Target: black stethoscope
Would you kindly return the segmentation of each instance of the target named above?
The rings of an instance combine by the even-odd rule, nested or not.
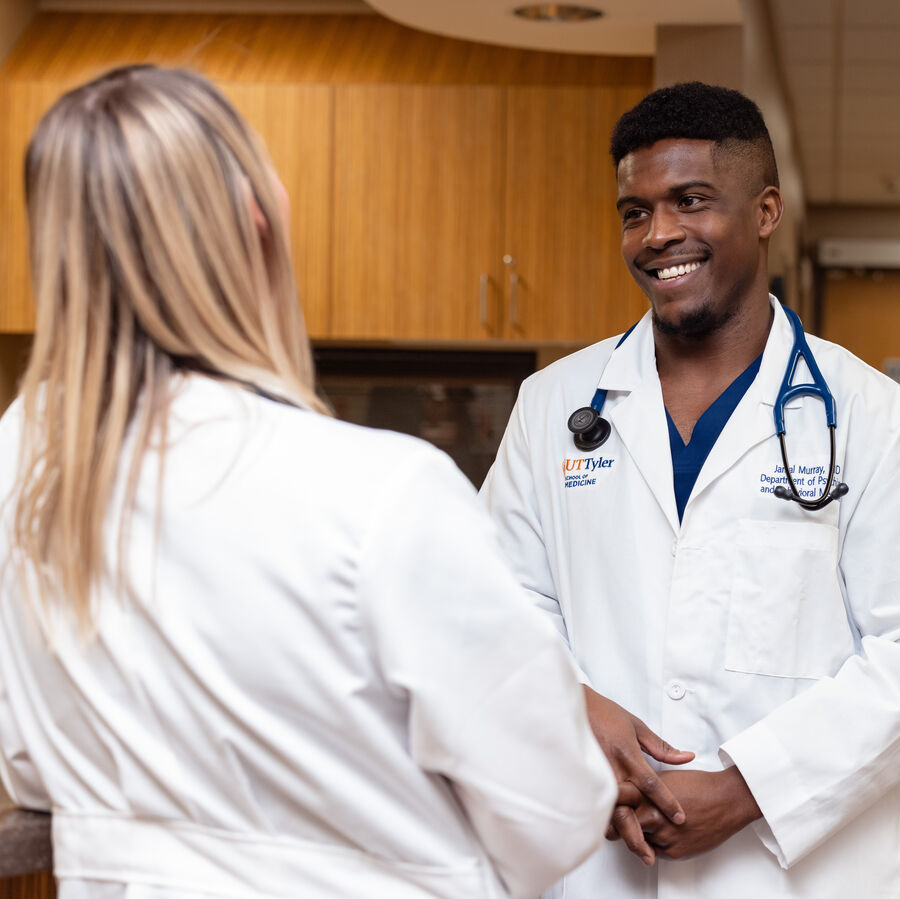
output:
[[[774,488],[774,495],[781,499],[793,500],[807,510],[818,510],[848,493],[848,484],[839,481],[835,484],[835,454],[836,404],[807,343],[800,319],[790,308],[782,306],[792,326],[794,340],[786,371],[774,405],[775,428],[779,439],[782,458],[789,487],[781,485]],[[826,422],[830,436],[830,460],[828,480],[822,493],[817,499],[811,500],[801,497],[793,480],[788,462],[785,438],[784,410],[786,403],[795,397],[804,395],[819,397],[825,405]],[[589,406],[577,409],[568,419],[568,428],[572,432],[576,448],[583,452],[589,452],[604,444],[610,435],[612,426],[601,414],[608,392],[598,387]],[[791,384],[802,356],[813,379],[811,383]],[[620,339],[614,349],[619,348],[636,326],[632,326]]]

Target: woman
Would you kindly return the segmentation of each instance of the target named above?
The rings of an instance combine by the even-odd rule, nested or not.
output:
[[[587,855],[601,839],[616,788],[585,720],[581,691],[555,632],[527,608],[464,479],[441,453],[414,439],[342,424],[329,417],[313,392],[308,343],[295,297],[280,187],[248,127],[218,90],[194,73],[135,67],[117,70],[62,97],[40,122],[27,153],[26,185],[37,315],[34,349],[18,400],[0,423],[0,497],[5,497],[0,559],[4,560],[0,612],[0,776],[19,805],[53,809],[55,864],[62,899],[93,897],[490,897],[535,895]]]

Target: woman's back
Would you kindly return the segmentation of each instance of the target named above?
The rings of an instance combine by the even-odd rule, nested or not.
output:
[[[108,568],[94,597],[95,638],[80,638],[73,617],[50,609],[40,627],[5,565],[0,603],[0,768],[22,805],[53,806],[56,861],[63,899],[100,895],[96,882],[148,885],[140,895],[367,897],[534,895],[589,852],[599,837],[615,792],[606,766],[584,722],[580,692],[558,638],[521,597],[463,478],[440,453],[409,437],[357,428],[256,395],[226,382],[194,374],[176,377],[162,469],[157,439],[142,459],[118,578],[119,500],[125,496],[128,465],[123,462],[104,536]],[[17,485],[19,406],[0,422],[0,498]],[[9,503],[0,540],[0,560],[11,555]]]

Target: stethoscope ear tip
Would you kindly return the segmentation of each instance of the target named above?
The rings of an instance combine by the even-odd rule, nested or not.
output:
[[[818,500],[812,501],[804,500],[784,486],[776,486],[773,491],[774,495],[778,498],[789,501],[793,500],[798,502],[803,507],[809,509],[817,509],[822,508],[831,502],[839,499],[844,496],[849,492],[849,488],[847,484],[843,482],[839,482],[827,496],[820,497]]]

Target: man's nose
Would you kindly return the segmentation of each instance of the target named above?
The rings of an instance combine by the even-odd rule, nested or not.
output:
[[[660,208],[654,210],[649,220],[648,227],[643,239],[643,246],[654,249],[662,249],[670,244],[679,242],[685,239],[685,234],[680,217],[675,210]]]

